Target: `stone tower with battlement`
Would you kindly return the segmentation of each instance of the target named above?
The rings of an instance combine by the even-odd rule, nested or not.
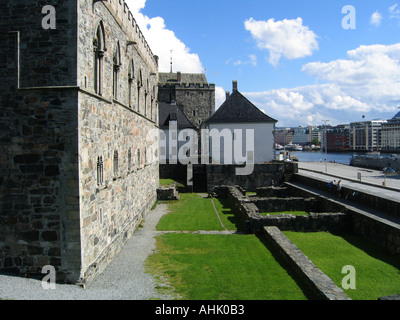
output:
[[[158,59],[152,52],[127,5],[123,0],[4,0],[0,9],[0,161],[0,272],[43,277],[41,273],[43,266],[50,265],[55,268],[58,282],[87,284],[106,267],[133,233],[156,201],[156,190],[159,184],[158,141]],[[54,28],[44,28],[43,22],[49,12],[43,6],[54,8]]]
[[[181,107],[183,112],[193,125],[199,128],[204,121],[214,114],[215,110],[215,84],[209,84],[204,74],[183,73],[179,72],[175,73],[172,72],[168,73],[160,73],[159,80],[159,101],[169,103],[174,101],[177,105]]]

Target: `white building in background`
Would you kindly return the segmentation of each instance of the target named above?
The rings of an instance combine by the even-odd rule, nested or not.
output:
[[[224,164],[239,164],[248,163],[261,164],[275,160],[275,141],[274,136],[276,120],[268,116],[254,105],[238,91],[237,82],[233,80],[233,91],[231,95],[227,95],[227,99],[215,113],[214,115],[205,122],[205,128],[209,130],[210,134],[210,143],[209,148],[213,163]]]

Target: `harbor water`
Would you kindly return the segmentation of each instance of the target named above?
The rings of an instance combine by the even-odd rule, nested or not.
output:
[[[301,162],[325,162],[325,153],[317,151],[312,152],[310,151],[291,151],[290,154],[291,158],[293,157],[297,158]],[[327,158],[328,162],[332,162],[341,164],[350,165],[350,161],[353,156],[365,155],[365,153],[328,153]],[[385,156],[390,156],[389,154]]]
[[[324,152],[318,152],[298,151],[293,151],[295,152],[290,152],[291,157],[295,157],[301,162],[324,162],[325,160],[325,156],[326,156]],[[327,158],[329,163],[330,162],[340,163],[343,164],[350,165],[350,160],[353,156],[353,153],[328,153]]]

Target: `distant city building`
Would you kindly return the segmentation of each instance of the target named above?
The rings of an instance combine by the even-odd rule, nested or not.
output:
[[[292,134],[290,133],[289,141],[287,136],[290,130],[290,128],[280,128],[275,130],[275,143],[283,146],[289,143],[292,143]]]
[[[382,152],[383,151],[388,151],[399,152],[400,150],[400,112],[399,112],[391,119],[386,122],[387,123],[382,124],[381,135]]]
[[[293,136],[292,143],[294,144],[305,145],[309,143],[309,131],[308,127],[298,127],[293,129]]]
[[[371,121],[367,121],[350,123],[350,146],[353,151],[370,152],[377,151],[381,150],[381,133],[382,125],[387,122],[384,120],[375,120]]]
[[[327,145],[328,151],[338,152],[349,151],[350,149],[350,125],[346,124],[347,125],[339,125],[335,127],[328,129],[327,136]]]
[[[309,126],[308,129],[308,141],[311,145],[312,144],[316,141],[321,142],[322,140],[322,132],[319,127]]]

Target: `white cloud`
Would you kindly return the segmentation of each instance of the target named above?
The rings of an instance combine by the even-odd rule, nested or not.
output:
[[[190,49],[176,36],[174,32],[168,29],[165,24],[165,20],[161,17],[155,17],[151,18],[141,13],[141,10],[146,6],[146,0],[125,0],[129,7],[134,17],[145,37],[153,53],[159,57],[159,72],[170,72],[170,64],[171,50],[173,50],[172,54],[173,60],[173,72],[179,71],[187,73],[200,73],[204,71],[202,64],[198,55],[194,53],[191,53]]]
[[[245,65],[249,65],[249,64],[253,66],[257,66],[257,56],[253,54],[252,54],[248,57],[249,59],[245,61],[239,60],[238,60],[234,62],[233,63],[234,66]],[[226,61],[226,65],[227,64],[233,59],[230,59]]]
[[[215,104],[216,110],[225,102],[226,98],[226,92],[223,87],[216,86],[215,91]]]
[[[269,61],[272,65],[277,66],[281,58],[284,57],[291,60],[301,58],[312,55],[313,51],[318,49],[317,35],[307,27],[303,25],[303,21],[300,17],[292,20],[285,19],[281,21],[275,21],[274,19],[270,19],[267,21],[257,21],[252,18],[245,21],[245,26],[246,30],[251,32],[252,36],[257,42],[258,47],[269,51]]]
[[[399,19],[400,17],[400,9],[398,9],[398,5],[397,3],[395,4],[388,9],[390,15],[390,19],[394,18]]]
[[[303,67],[303,71],[320,79],[336,85],[349,95],[358,100],[368,101],[374,104],[384,101],[388,102],[399,100],[400,84],[400,44],[386,46],[382,45],[361,46],[354,50],[348,52],[348,59],[344,60],[337,60],[327,63],[315,62],[307,64]]]
[[[258,107],[266,110],[267,114],[279,121],[278,126],[318,125],[324,119],[330,119],[332,124],[348,123],[353,121],[360,120],[363,114],[369,119],[380,118],[388,118],[394,115],[400,102],[400,43],[393,45],[380,45],[362,46],[347,53],[348,59],[336,60],[327,63],[317,62],[309,63],[303,66],[303,71],[326,83],[299,87],[290,89],[285,88],[263,92],[246,93],[245,95]]]
[[[382,19],[383,18],[381,13],[378,12],[380,11],[377,11],[373,13],[370,19],[370,24],[376,26],[376,27],[380,26]]]

